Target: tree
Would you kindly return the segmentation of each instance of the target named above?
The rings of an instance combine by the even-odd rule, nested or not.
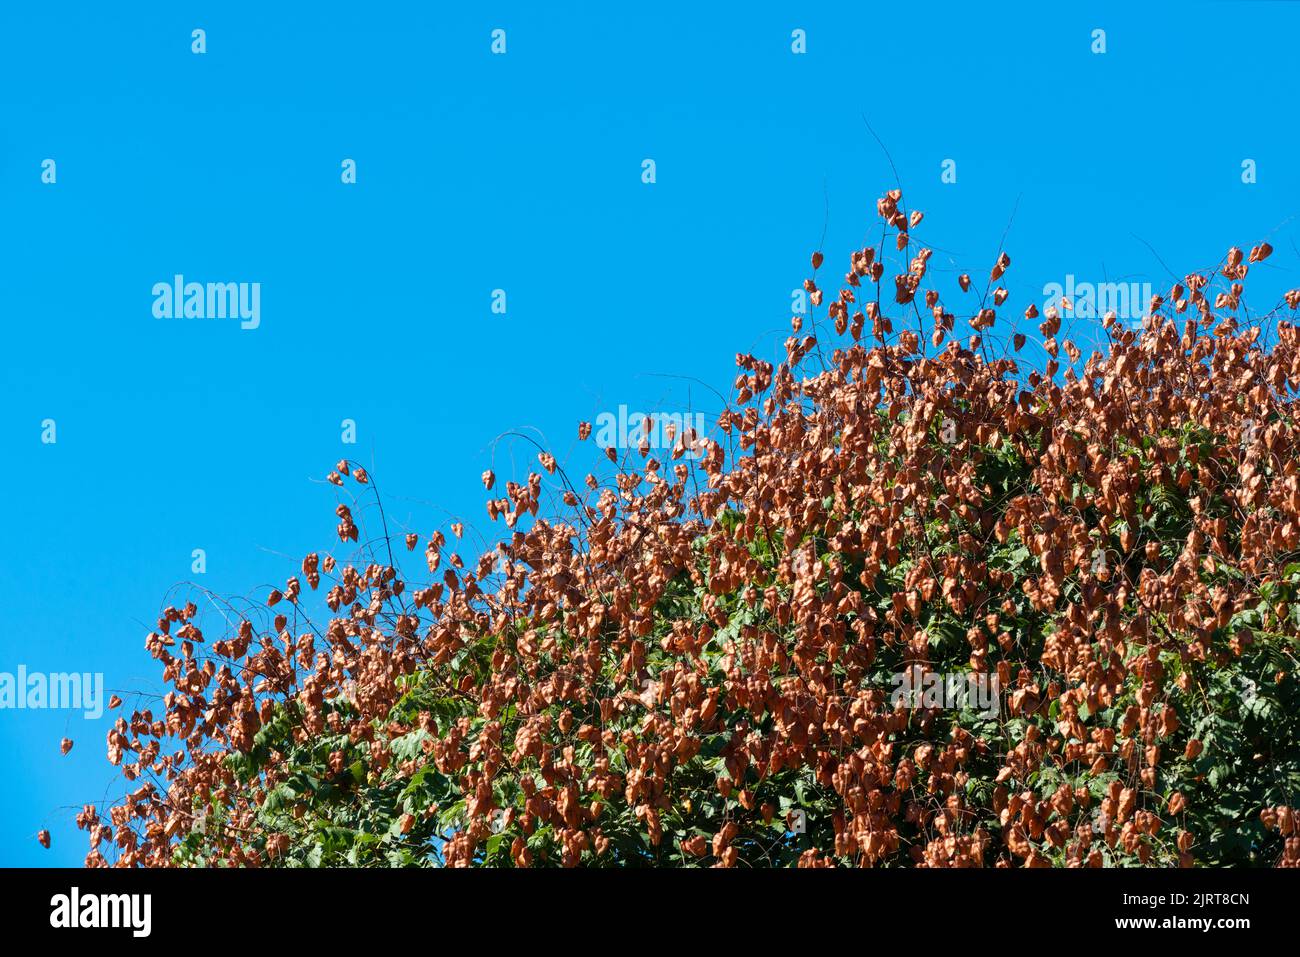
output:
[[[160,716],[139,707],[109,734],[109,756],[135,788],[103,818],[93,804],[78,819],[91,835],[90,862],[130,865],[1047,866],[1300,864],[1294,795],[1300,787],[1300,698],[1294,668],[1300,621],[1300,489],[1295,398],[1300,385],[1300,333],[1278,314],[1246,317],[1241,283],[1270,247],[1231,250],[1215,270],[1191,275],[1153,302],[1140,330],[1105,316],[1106,349],[1087,358],[1061,331],[1061,309],[1028,307],[1022,321],[999,316],[1009,256],[1000,254],[981,293],[962,275],[964,331],[927,280],[928,253],[910,235],[920,221],[895,190],[879,200],[882,242],[852,253],[844,285],[818,325],[820,251],[805,286],[814,309],[809,332],[797,316],[780,365],[738,354],[734,399],[711,434],[674,433],[670,450],[605,448],[614,471],[574,483],[546,449],[523,484],[483,475],[489,518],[505,524],[505,540],[471,560],[460,524],[425,539],[419,574],[403,571],[372,478],[353,462],[336,466],[339,556],[311,554],[258,614],[209,644],[194,603],[167,609],[146,642],[171,688]],[[891,245],[908,265],[887,297],[882,281]],[[381,545],[362,549],[357,518],[378,515]]]

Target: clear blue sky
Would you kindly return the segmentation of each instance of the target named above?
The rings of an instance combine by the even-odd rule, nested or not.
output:
[[[1300,208],[1294,60],[1300,3],[1019,4],[963,9],[943,4],[754,4],[732,14],[703,4],[495,4],[467,13],[454,4],[318,4],[291,16],[270,3],[5,4],[0,12],[0,309],[5,339],[1,430],[9,483],[0,568],[7,617],[0,635],[0,670],[103,671],[109,689],[158,690],[157,669],[141,644],[173,585],[192,579],[224,595],[259,593],[293,573],[303,552],[332,547],[334,491],[318,482],[344,453],[372,465],[393,523],[427,534],[455,513],[486,529],[479,472],[525,473],[532,451],[493,439],[509,429],[537,428],[562,459],[572,453],[575,423],[615,409],[718,409],[704,389],[661,374],[695,377],[727,392],[737,350],[771,353],[789,330],[789,301],[826,226],[827,276],[840,276],[894,176],[863,115],[889,148],[910,205],[928,213],[917,238],[938,248],[931,268],[955,303],[952,265],[986,276],[1012,214],[1008,309],[1041,300],[1044,283],[1125,278],[1169,285],[1161,259],[1180,275],[1267,237],[1278,251],[1253,284],[1273,294],[1300,283],[1293,216]],[[0,748],[10,776],[0,792],[0,864],[80,864],[86,850],[72,809],[118,788],[102,754],[109,717],[90,722],[74,712],[0,710]],[[151,287],[179,272],[196,281],[261,282],[261,326],[153,318]],[[342,419],[356,420],[357,445],[340,444]],[[492,29],[506,29],[507,54],[491,54]],[[207,574],[191,575],[192,549],[206,550]],[[357,161],[357,184],[340,183],[343,159]],[[42,420],[57,421],[57,443],[41,443]],[[206,30],[207,53],[191,53],[193,29]],[[793,29],[806,30],[807,53],[791,53]],[[1257,161],[1257,184],[1240,181],[1245,158]],[[496,288],[507,290],[507,314],[490,311]],[[656,160],[657,183],[640,182],[645,158]],[[956,161],[957,183],[940,182],[943,160]],[[44,159],[57,161],[57,182],[41,183]],[[1106,30],[1106,53],[1090,52],[1096,28]],[[39,828],[53,832],[51,852],[36,845]]]

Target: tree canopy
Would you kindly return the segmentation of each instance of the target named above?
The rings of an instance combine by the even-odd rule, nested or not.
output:
[[[1087,357],[1060,329],[1069,304],[1013,315],[1000,282],[1011,261],[1003,252],[983,282],[962,275],[949,306],[927,277],[930,252],[911,235],[921,220],[894,190],[878,201],[880,243],[852,252],[838,295],[824,304],[818,251],[806,287],[814,312],[796,317],[780,364],[738,354],[733,397],[708,435],[682,428],[665,448],[598,449],[609,461],[581,479],[541,448],[538,469],[516,483],[484,473],[488,518],[504,527],[499,545],[474,549],[462,525],[403,539],[389,534],[373,479],[354,462],[337,464],[336,550],[310,554],[259,614],[168,607],[145,642],[171,690],[156,707],[124,707],[108,737],[109,757],[130,783],[120,803],[82,810],[92,864],[312,866],[1060,866],[1300,864],[1296,793],[1300,788],[1300,696],[1295,673],[1300,617],[1300,477],[1297,472],[1300,335],[1288,320],[1300,290],[1265,315],[1247,316],[1242,284],[1270,248],[1232,249],[1214,269],[1189,275],[1153,301],[1139,329],[1108,315],[1098,323],[1106,345]],[[971,675],[997,695],[992,708],[942,692]],[[920,678],[917,695],[898,695],[900,675]]]

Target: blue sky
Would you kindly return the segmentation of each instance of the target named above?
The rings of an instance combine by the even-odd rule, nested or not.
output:
[[[609,410],[719,409],[698,379],[727,392],[738,350],[772,355],[789,330],[790,300],[822,235],[832,278],[875,223],[874,200],[896,180],[864,117],[888,148],[910,206],[927,212],[916,239],[937,248],[930,270],[954,307],[956,271],[987,275],[1008,225],[1010,312],[1040,300],[1047,282],[1128,280],[1154,283],[1216,262],[1228,246],[1270,240],[1278,252],[1251,280],[1269,299],[1300,282],[1293,216],[1300,208],[1292,66],[1300,3],[944,5],[754,4],[739,14],[698,4],[594,5],[317,4],[292,16],[264,3],[6,4],[0,12],[0,303],[6,340],[1,425],[10,488],[0,558],[7,623],[0,635],[0,670],[103,672],[109,690],[160,690],[142,639],[183,581],[226,595],[261,594],[294,572],[303,553],[332,547],[334,495],[320,481],[344,454],[372,468],[392,523],[425,535],[459,515],[488,533],[479,472],[521,478],[535,462],[530,448],[495,438],[510,430],[535,429],[562,460],[587,464],[574,425]],[[103,755],[108,716],[93,722],[72,711],[0,710],[0,749],[12,772],[0,795],[0,865],[80,864],[86,850],[74,809],[119,789]],[[260,324],[154,318],[152,287],[180,273],[190,280],[261,283]],[[356,445],[341,443],[341,420],[356,421]],[[356,160],[357,183],[341,183],[342,160]],[[206,30],[206,53],[191,52],[191,30]],[[207,572],[191,574],[193,549],[205,549]],[[506,54],[489,50],[495,28],[506,30]],[[1242,160],[1256,161],[1257,183],[1242,183]],[[491,311],[493,289],[506,290],[506,314]],[[791,52],[794,29],[806,30],[807,53]],[[1092,53],[1092,30],[1106,30],[1106,53]],[[642,160],[656,161],[656,183],[642,183]],[[940,182],[943,161],[956,161],[957,182]],[[56,160],[56,183],[42,183],[43,160]],[[44,419],[56,421],[56,443],[41,442]],[[50,852],[35,843],[41,827],[53,832]]]

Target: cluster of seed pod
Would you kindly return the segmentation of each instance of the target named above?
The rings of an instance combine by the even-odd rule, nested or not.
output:
[[[140,708],[109,732],[110,759],[140,785],[110,810],[111,826],[88,814],[92,864],[172,865],[179,842],[203,835],[189,861],[249,865],[274,863],[300,852],[296,818],[332,813],[308,795],[287,818],[271,816],[269,798],[308,759],[323,778],[400,789],[431,773],[448,782],[463,809],[450,827],[437,806],[406,807],[385,840],[427,850],[447,863],[580,864],[637,853],[663,862],[1011,866],[1195,863],[1199,838],[1189,824],[1209,789],[1193,718],[1203,718],[1207,684],[1266,639],[1290,655],[1297,631],[1284,606],[1267,610],[1258,637],[1235,625],[1268,585],[1281,587],[1300,542],[1300,431],[1293,402],[1300,387],[1300,332],[1285,320],[1241,316],[1244,276],[1271,248],[1230,251],[1218,271],[1229,288],[1215,294],[1213,273],[1189,275],[1156,301],[1141,330],[1105,318],[1106,349],[1085,359],[1053,306],[1038,325],[1042,366],[1018,357],[1031,335],[1001,315],[1010,256],[999,253],[982,293],[965,273],[957,286],[977,303],[946,305],[913,238],[922,218],[895,190],[880,199],[881,244],[853,252],[840,294],[826,306],[835,336],[797,317],[780,364],[740,354],[735,396],[696,459],[634,447],[608,476],[573,482],[549,451],[539,453],[540,469],[486,504],[508,534],[476,559],[462,556],[464,526],[426,537],[421,581],[405,579],[386,537],[350,556],[308,555],[297,577],[266,599],[291,613],[247,618],[207,652],[193,606],[167,609],[146,642],[170,686],[160,719]],[[912,668],[987,676],[1001,688],[997,720],[891,700],[887,677]],[[1297,863],[1292,809],[1270,807],[1260,820],[1286,839],[1280,862]],[[337,505],[339,545],[362,542],[360,497]],[[365,471],[342,461],[328,478],[341,489],[378,496]],[[786,834],[785,811],[797,789],[808,806],[806,832]],[[454,713],[409,712],[415,684]],[[309,595],[327,585],[328,622],[311,618]],[[886,263],[902,255],[892,297],[882,295]],[[231,770],[234,757],[257,761],[251,780]],[[805,284],[815,308],[826,295],[810,277]],[[415,551],[422,535],[394,539]]]

